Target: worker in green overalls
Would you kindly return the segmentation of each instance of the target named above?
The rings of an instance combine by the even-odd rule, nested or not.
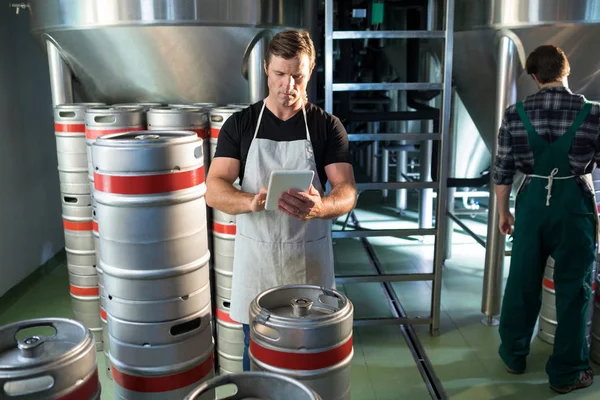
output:
[[[499,149],[493,174],[499,211],[499,225],[501,233],[514,235],[510,270],[503,299],[499,331],[501,342],[499,353],[509,373],[524,373],[532,335],[540,309],[543,274],[549,255],[555,260],[554,272],[557,318],[554,348],[546,366],[550,387],[558,393],[565,393],[590,386],[593,382],[593,371],[590,367],[587,338],[588,307],[592,293],[592,270],[596,254],[598,216],[591,174],[600,155],[600,106],[572,93],[566,86],[570,68],[566,55],[557,46],[545,45],[537,48],[527,58],[526,69],[539,86],[539,91],[506,110],[499,133]],[[517,170],[526,175],[517,195],[515,206],[516,218],[510,212],[508,202],[514,175]]]

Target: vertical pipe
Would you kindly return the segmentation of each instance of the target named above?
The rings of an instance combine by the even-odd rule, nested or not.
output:
[[[389,182],[389,151],[387,148],[383,148],[382,151],[382,182],[386,182],[385,183]],[[387,200],[388,196],[388,189],[384,189],[383,188],[382,193],[384,200]]]
[[[424,229],[431,228],[433,223],[433,189],[422,189],[419,198],[419,228]],[[421,143],[420,156],[420,181],[431,181],[431,170],[433,147],[432,141],[427,141]],[[427,15],[427,30],[435,30],[437,19],[437,0],[428,0]],[[429,54],[425,58],[424,76],[428,82],[432,82],[434,77],[433,64],[433,56]],[[423,121],[422,125],[424,133],[432,133],[433,127],[433,121]]]
[[[69,68],[63,59],[56,45],[51,40],[46,40],[49,68],[52,99],[53,107],[60,104],[64,104],[73,103],[72,76]]]
[[[379,182],[379,141],[375,140],[372,144],[372,182]],[[377,125],[375,122],[368,122],[368,133],[374,134],[378,132]]]
[[[406,175],[407,171],[408,154],[405,150],[397,151],[396,178],[398,182],[404,181],[403,175]],[[396,208],[402,211],[407,209],[407,189],[399,189],[396,193]],[[404,91],[399,93],[399,107],[398,111],[407,111],[407,93]],[[404,133],[408,133],[408,121],[400,121],[400,132]],[[400,141],[400,145],[406,144],[406,141]]]
[[[444,262],[444,242],[447,226],[447,206],[448,150],[448,140],[450,125],[452,94],[452,80],[454,25],[454,0],[446,0],[445,18],[444,25],[446,33],[444,50],[442,79],[443,87],[440,118],[440,135],[441,133],[438,169],[439,188],[437,197],[436,218],[437,235],[433,263],[433,271],[431,311],[432,321],[430,328],[432,335],[438,335],[440,327],[442,273]]]
[[[332,90],[333,78],[333,0],[325,0],[325,63],[324,67],[325,83],[325,111],[331,113],[333,112],[333,94]]]
[[[257,41],[252,50],[248,59],[248,74],[249,96],[249,100],[251,103],[255,103],[267,97],[267,81],[263,66],[263,62],[269,39],[266,36]]]
[[[458,125],[458,110],[456,106],[452,107],[451,119],[452,123],[450,127],[448,141],[449,150],[448,153],[448,173],[451,177],[456,176],[456,161],[458,150],[458,137],[457,133]],[[447,230],[445,248],[444,252],[445,256],[445,260],[452,259],[452,241],[454,230],[454,222],[452,219],[448,218]],[[455,208],[455,198],[456,188],[448,188],[448,212],[454,213]],[[453,105],[457,105],[457,94],[453,91],[452,95],[453,101],[452,100]]]
[[[500,313],[501,294],[505,251],[505,237],[499,231],[499,218],[497,212],[498,205],[495,193],[495,185],[490,177],[490,188],[487,239],[483,285],[482,312],[486,317],[482,322],[488,325],[494,326],[499,322],[492,318]],[[508,106],[516,101],[516,85],[518,70],[520,65],[516,47],[512,39],[503,35],[499,40],[497,51],[497,72],[496,79],[497,93],[495,119],[496,134],[492,150],[492,161],[497,155],[498,149],[497,136],[505,110]]]

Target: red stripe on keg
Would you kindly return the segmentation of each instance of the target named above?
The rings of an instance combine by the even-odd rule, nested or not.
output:
[[[118,133],[122,133],[127,132],[144,130],[144,127],[127,127],[129,128],[109,129],[104,130],[102,129],[90,129],[86,128],[85,130],[86,138],[92,140],[96,139],[101,136]]]
[[[68,133],[84,133],[85,131],[85,124],[66,124],[56,123],[54,124],[55,128],[55,132]]]
[[[204,183],[204,167],[202,166],[196,169],[188,171],[154,175],[120,176],[105,175],[94,173],[94,186],[96,190],[107,193],[130,195],[152,194],[169,192],[186,189],[199,185]]]
[[[314,353],[293,353],[274,350],[263,347],[253,341],[250,342],[250,350],[254,358],[270,366],[281,368],[296,370],[316,370],[329,367],[337,364],[347,358],[352,353],[352,335],[346,342],[336,348],[322,352]]]
[[[544,278],[543,281],[543,286],[549,289],[554,290],[555,288],[554,281],[547,278]]]
[[[79,222],[71,221],[64,219],[63,218],[63,223],[64,229],[75,231],[82,231],[93,230],[93,225],[92,221]]]
[[[230,314],[217,308],[216,315],[218,320],[229,323],[238,324],[240,323],[231,319]]]
[[[192,131],[196,132],[198,137],[202,138],[200,139],[204,139],[208,138],[207,129],[205,128],[200,128],[198,129],[192,129]]]
[[[152,393],[165,392],[177,390],[193,384],[197,383],[208,375],[213,369],[213,365],[214,353],[208,359],[198,366],[182,373],[173,375],[156,377],[141,377],[128,375],[118,370],[113,365],[111,372],[114,381],[121,387],[134,392],[143,393]]]
[[[106,322],[107,320],[107,314],[105,310],[101,307],[100,308],[100,316],[102,320],[102,321]]]
[[[64,396],[58,398],[57,400],[73,400],[90,399],[97,393],[100,386],[97,369],[96,369],[93,375],[86,381],[73,391],[69,393]]]
[[[92,287],[81,287],[70,284],[70,293],[77,296],[99,296],[99,288],[98,286]]]
[[[236,233],[236,226],[234,223],[233,225],[229,224],[222,224],[214,222],[213,223],[213,231],[217,233],[224,234],[235,235]]]
[[[97,221],[92,221],[92,225],[93,231],[98,232],[98,225]]]
[[[214,139],[217,139],[219,135],[220,131],[220,128],[212,128],[211,126],[210,131],[210,137]]]

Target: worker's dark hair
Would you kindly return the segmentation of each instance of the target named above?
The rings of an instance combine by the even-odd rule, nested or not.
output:
[[[526,70],[529,75],[534,74],[539,82],[539,83],[544,84],[559,81],[570,74],[570,65],[564,52],[559,47],[552,45],[543,45],[536,48],[528,57],[526,63]]]
[[[315,47],[308,31],[304,30],[287,30],[276,34],[270,42],[265,57],[265,62],[268,67],[272,56],[276,56],[281,57],[287,60],[306,54],[310,61],[310,69],[314,68],[316,57]]]

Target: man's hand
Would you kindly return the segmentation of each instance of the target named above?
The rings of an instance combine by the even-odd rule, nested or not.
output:
[[[253,212],[259,212],[264,210],[265,208],[266,198],[267,192],[267,188],[262,188],[259,193],[254,196],[251,202],[250,206],[250,210]]]
[[[515,221],[514,216],[510,213],[506,214],[500,214],[499,217],[499,229],[501,233],[505,235],[509,235],[513,233],[513,228]]]
[[[278,204],[278,210],[279,210],[298,220],[307,220],[319,217],[321,212],[322,204],[321,194],[311,185],[308,192],[291,189],[286,193],[283,193],[279,199]]]

